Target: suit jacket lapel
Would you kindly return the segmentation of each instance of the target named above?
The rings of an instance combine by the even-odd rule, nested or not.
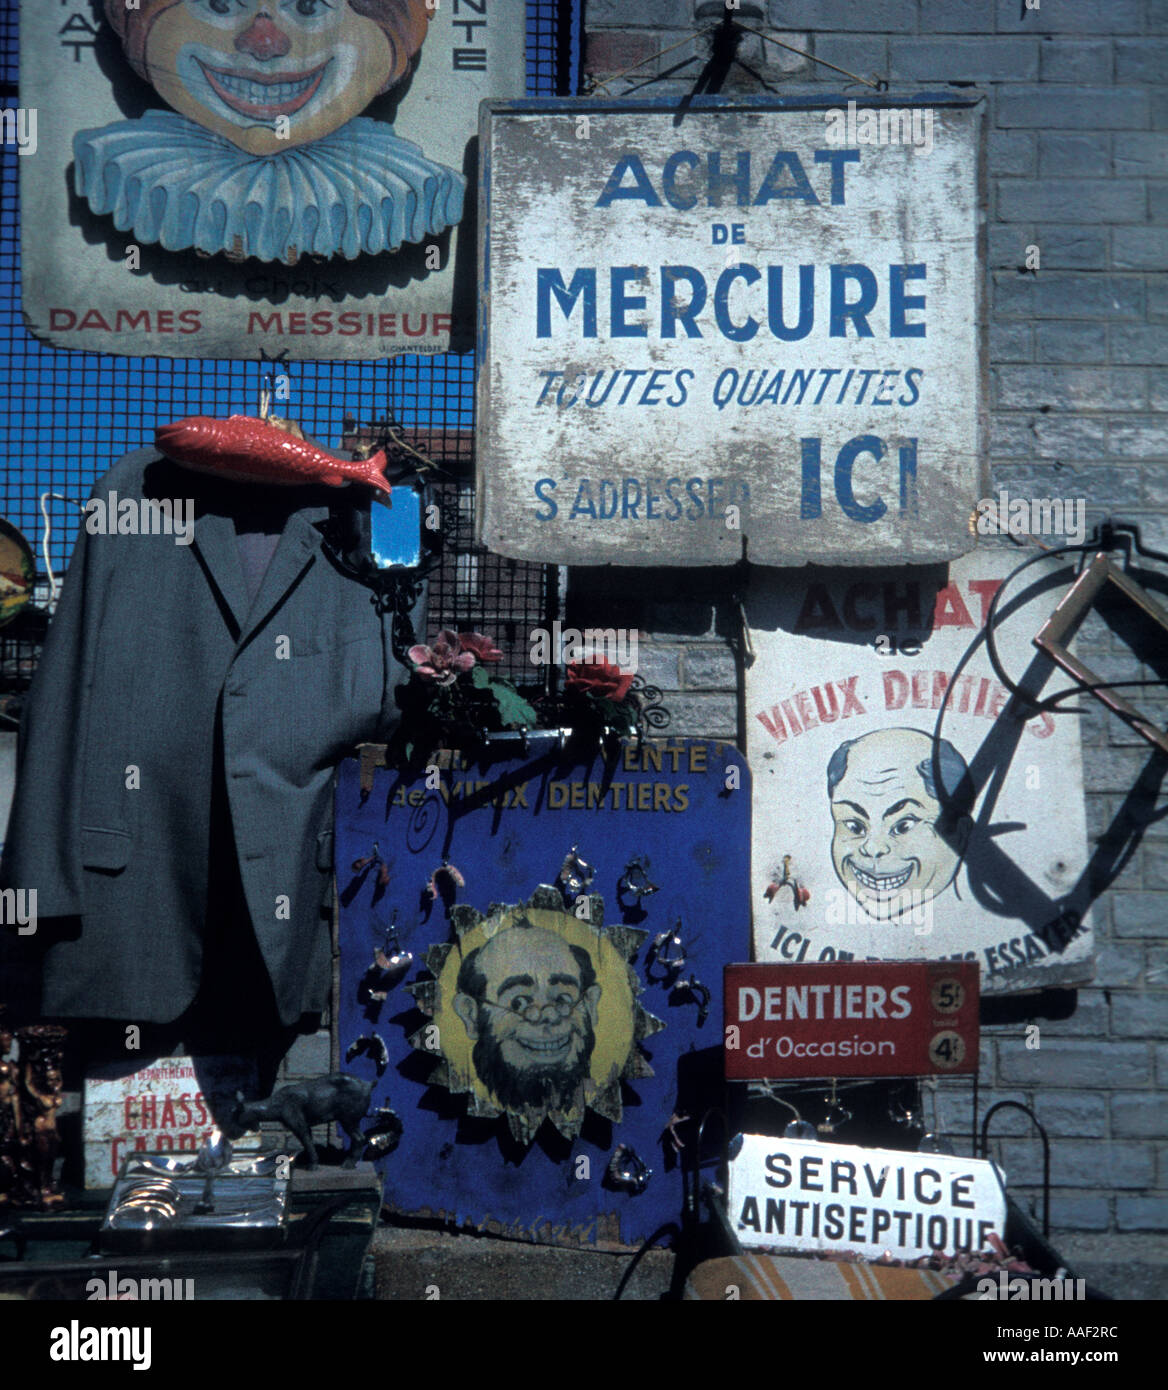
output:
[[[280,603],[320,548],[322,536],[313,523],[325,520],[329,514],[327,506],[303,508],[290,516],[267,569],[254,602],[246,613],[240,640],[244,641],[261,627]]]
[[[236,638],[242,633],[248,616],[249,602],[246,584],[238,552],[234,524],[230,516],[216,510],[205,510],[196,519],[193,545]]]

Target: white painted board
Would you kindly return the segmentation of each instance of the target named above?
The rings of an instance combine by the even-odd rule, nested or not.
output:
[[[953,558],[972,548],[967,519],[983,491],[981,109],[975,100],[900,106],[909,123],[883,126],[920,143],[869,144],[848,124],[849,110],[797,100],[739,103],[700,98],[679,118],[675,104],[570,102],[485,106],[481,127],[480,324],[477,429],[480,537],[491,549],[512,557],[560,563],[643,565],[721,565],[743,557],[762,564],[922,562]]]
[[[133,1152],[182,1152],[194,1154],[215,1126],[192,1058],[178,1055],[160,1058],[130,1073],[125,1066],[93,1068],[85,1077],[83,1109],[83,1136],[85,1167],[85,1188],[111,1188],[126,1157]],[[235,1149],[252,1150],[260,1148],[261,1134],[253,1133],[232,1141]]]
[[[1094,947],[1085,871],[1088,860],[1079,723],[1075,714],[1017,714],[989,661],[981,633],[992,595],[1021,557],[1017,551],[986,550],[944,566],[924,570],[818,571],[755,576],[746,607],[755,659],[746,676],[747,751],[753,778],[752,915],[756,960],[971,959],[980,963],[982,994],[1085,982],[1092,976]],[[1066,679],[1031,641],[1071,582],[1073,566],[1054,558],[1034,566],[1008,588],[996,637],[1007,675],[1040,694],[1066,688]]]
[[[1003,1235],[1006,1217],[1004,1189],[990,1161],[786,1139],[762,1135],[745,1135],[739,1154],[731,1161],[728,1202],[731,1227],[744,1246],[799,1251],[832,1251],[875,1259],[887,1255],[901,1259],[990,1249],[989,1235]]]

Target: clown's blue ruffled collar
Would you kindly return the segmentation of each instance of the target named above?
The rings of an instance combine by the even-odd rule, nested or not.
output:
[[[96,214],[112,215],[116,227],[145,245],[157,243],[172,251],[224,252],[290,263],[303,254],[348,258],[396,250],[402,244],[438,234],[461,219],[465,180],[460,173],[427,158],[418,146],[396,136],[388,124],[361,116],[313,143],[266,156],[252,155],[172,111],[152,110],[140,118],[77,133],[74,139],[76,189]]]

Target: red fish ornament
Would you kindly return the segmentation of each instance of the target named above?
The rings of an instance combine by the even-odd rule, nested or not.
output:
[[[155,430],[155,445],[167,457],[185,467],[234,480],[281,486],[317,484],[339,487],[354,482],[366,484],[388,494],[392,491],[384,475],[387,460],[383,449],[364,460],[337,459],[304,437],[297,428],[239,414],[223,419],[193,415]]]

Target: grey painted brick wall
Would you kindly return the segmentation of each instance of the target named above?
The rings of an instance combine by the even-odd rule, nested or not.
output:
[[[1168,0],[1044,0],[1036,12],[1006,0],[768,0],[769,33],[856,74],[889,78],[892,93],[973,83],[987,98],[992,465],[996,484],[1035,496],[1085,496],[1092,523],[1108,512],[1140,522],[1147,542],[1168,548]],[[1024,1022],[984,1030],[981,1109],[1004,1097],[1032,1104],[1054,1140],[1052,1222],[1057,1232],[1164,1232],[1168,1222],[1168,825],[1168,817],[1151,825],[1115,883],[1095,904],[1099,960],[1095,986],[1079,991],[1075,1012],[1061,1022],[1037,1017],[1039,1048],[1027,1050]],[[737,717],[736,610],[725,584],[701,570],[638,572],[642,666],[675,713],[672,732],[724,736]],[[608,95],[682,95],[709,56],[706,39],[653,58],[693,29],[691,0],[588,0],[585,85],[651,57],[634,75],[609,82]],[[1089,829],[1094,842],[1111,826],[1149,762],[1147,745],[1096,707],[1082,718]],[[754,77],[738,69],[724,92],[840,90],[846,78],[758,40]],[[1042,1158],[1021,1117],[1005,1112],[994,1122],[1015,1191],[1036,1194]],[[590,575],[573,577],[570,602],[619,623],[632,581],[600,583]],[[970,1087],[956,1081],[938,1083],[933,1096],[939,1122],[958,1136],[969,1129]],[[1142,672],[1109,635],[1086,634],[1092,660],[1113,679]],[[1159,792],[1155,778],[1135,795],[1145,809]],[[1038,272],[1023,269],[1028,245],[1041,250]]]

